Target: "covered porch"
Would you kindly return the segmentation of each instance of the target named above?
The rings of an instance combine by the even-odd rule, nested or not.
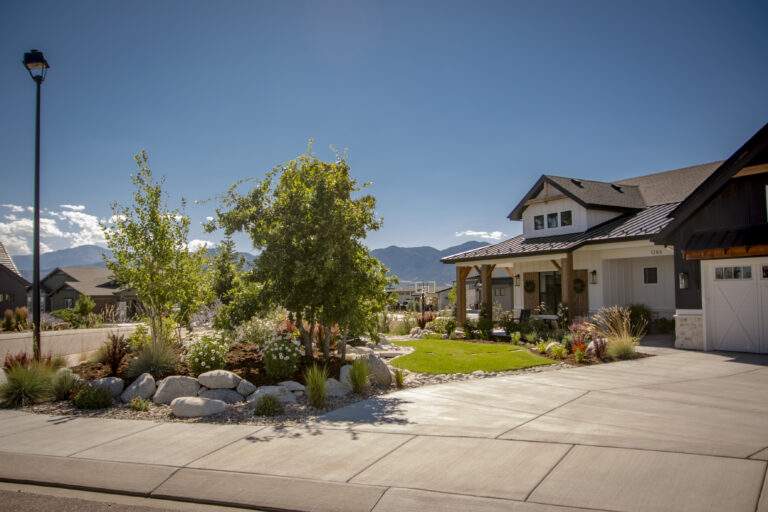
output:
[[[491,283],[493,274],[502,270],[513,282],[512,307],[515,317],[519,317],[523,310],[532,311],[543,303],[548,314],[556,314],[560,302],[568,307],[569,315],[572,320],[588,316],[604,306],[615,305],[645,304],[655,317],[671,317],[674,313],[674,292],[675,288],[673,250],[644,241],[627,242],[585,245],[574,250],[533,255],[508,255],[496,258],[456,263],[456,281],[457,285],[456,312],[457,324],[463,325],[467,317],[467,278],[472,274],[478,274],[480,283],[481,313],[493,320],[494,300]]]

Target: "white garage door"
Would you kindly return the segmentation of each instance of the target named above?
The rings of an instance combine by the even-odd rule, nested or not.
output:
[[[742,259],[712,260],[702,262],[702,276],[704,292],[704,310],[706,326],[707,350],[716,350],[755,352],[768,353],[768,258],[744,258]]]

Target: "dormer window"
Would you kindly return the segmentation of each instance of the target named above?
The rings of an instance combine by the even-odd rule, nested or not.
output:
[[[534,229],[536,230],[540,230],[544,228],[544,216],[542,215],[538,215],[534,217]]]
[[[557,228],[558,226],[558,214],[556,213],[549,213],[551,214],[547,214],[547,228]]]
[[[572,224],[572,212],[573,211],[569,210],[568,211],[564,211],[560,212],[560,225],[564,227],[565,226],[571,226]]]

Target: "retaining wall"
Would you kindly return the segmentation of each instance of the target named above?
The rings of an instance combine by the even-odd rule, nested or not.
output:
[[[99,348],[107,339],[108,334],[114,332],[128,336],[133,332],[137,324],[119,324],[91,329],[75,329],[52,331],[42,331],[41,336],[41,354],[51,353],[64,356],[71,362],[75,362],[78,357],[91,353]],[[0,361],[4,358],[7,353],[16,353],[24,351],[32,355],[32,331],[13,333],[0,333]]]

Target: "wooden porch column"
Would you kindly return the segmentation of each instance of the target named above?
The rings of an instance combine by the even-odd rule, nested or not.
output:
[[[573,289],[574,272],[573,265],[573,254],[569,251],[564,259],[561,260],[561,296],[563,304],[567,306],[570,314],[573,305],[574,292]]]
[[[471,269],[471,267],[456,266],[456,320],[457,326],[463,327],[466,319],[466,279]]]
[[[482,265],[481,270],[482,300],[482,313],[484,309],[485,317],[492,320],[493,312],[492,278],[492,275],[495,265]]]

